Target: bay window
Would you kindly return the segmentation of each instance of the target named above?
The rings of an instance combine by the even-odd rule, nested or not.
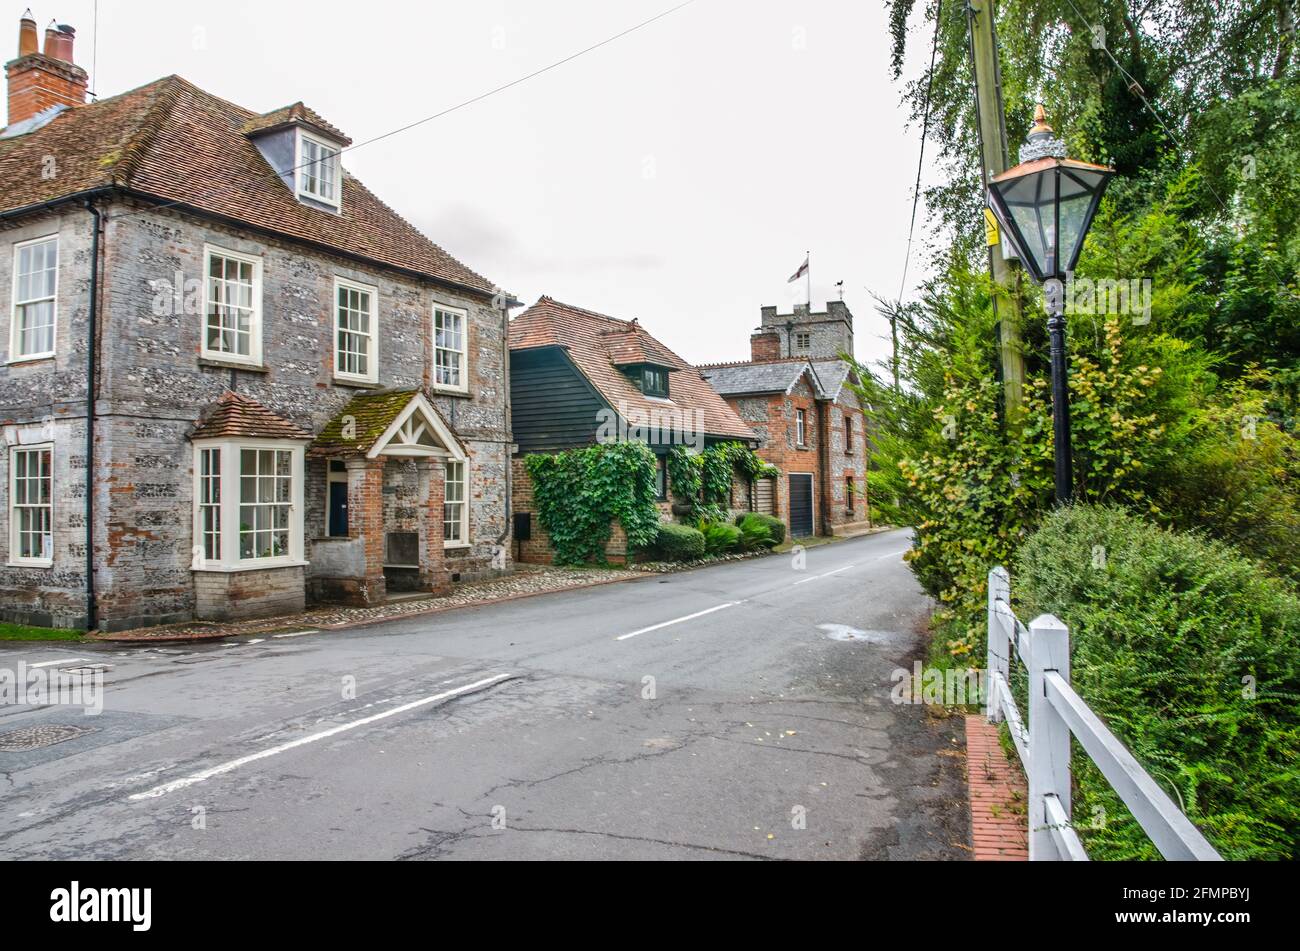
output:
[[[14,250],[14,269],[13,306],[11,320],[10,362],[54,356],[55,350],[56,307],[58,256],[58,238],[54,236],[16,244]]]
[[[11,448],[9,462],[9,484],[10,564],[37,567],[50,567],[53,563],[53,495],[52,444]]]
[[[206,440],[196,445],[194,537],[202,555],[198,570],[245,570],[303,563],[303,484],[304,450],[301,444],[263,440],[227,441]]]

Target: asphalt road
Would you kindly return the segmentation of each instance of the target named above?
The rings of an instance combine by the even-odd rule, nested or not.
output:
[[[892,674],[920,654],[919,632],[931,607],[901,560],[909,535],[897,532],[811,549],[802,570],[786,555],[329,633],[154,648],[17,644],[0,647],[0,669],[47,663],[50,669],[106,664],[103,713],[89,717],[74,707],[0,707],[0,737],[26,727],[71,726],[90,731],[48,747],[0,754],[0,858],[193,859],[941,859],[964,858],[968,833],[956,721],[891,701]]]

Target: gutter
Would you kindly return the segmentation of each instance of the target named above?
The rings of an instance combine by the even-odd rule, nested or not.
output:
[[[496,538],[494,545],[499,549],[513,532],[512,511],[513,431],[511,381],[510,377],[511,351],[509,340],[510,309],[511,301],[506,299],[502,304],[502,333],[504,421],[506,431],[504,475],[505,484],[504,503],[505,516],[502,534]]]

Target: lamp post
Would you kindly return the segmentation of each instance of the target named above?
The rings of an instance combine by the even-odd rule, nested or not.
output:
[[[988,203],[1015,252],[1036,281],[1044,287],[1050,339],[1052,398],[1055,453],[1055,488],[1057,504],[1069,503],[1073,494],[1065,322],[1065,279],[1074,270],[1086,235],[1114,169],[1067,158],[1064,144],[1047,124],[1043,106],[1039,104],[1027,143],[1020,150],[1020,164],[994,177],[989,184]]]

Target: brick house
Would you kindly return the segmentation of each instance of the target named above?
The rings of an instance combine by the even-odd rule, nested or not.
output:
[[[763,307],[761,327],[751,337],[751,361],[701,366],[699,371],[761,439],[758,455],[782,470],[771,509],[788,525],[793,536],[852,534],[870,527],[866,480],[869,457],[867,418],[850,383],[854,381],[852,365],[838,356],[853,351],[852,315],[842,302],[830,302],[826,313],[810,314],[807,308],[797,308],[792,315],[778,315],[775,307]]]
[[[648,333],[637,320],[621,320],[544,297],[510,322],[512,426],[516,445],[512,478],[518,560],[548,563],[553,555],[546,534],[535,515],[531,482],[523,461],[528,454],[565,451],[611,439],[642,438],[658,456],[658,492],[662,516],[671,517],[670,489],[665,458],[672,445],[685,444],[702,448],[725,441],[756,445],[756,436],[695,369]],[[605,553],[613,562],[627,558],[626,540],[617,526]],[[733,483],[733,506],[740,509],[742,497]]]
[[[0,135],[0,603],[2,619],[36,624],[113,629],[194,619],[251,616],[300,609],[308,600],[383,601],[390,589],[439,590],[458,575],[500,568],[508,535],[507,308],[499,289],[436,246],[346,171],[341,154],[351,140],[302,103],[264,114],[242,109],[174,76],[86,105],[86,73],[74,64],[70,29],[50,28],[40,51],[35,22],[22,19],[18,58],[8,64],[8,125]]]

